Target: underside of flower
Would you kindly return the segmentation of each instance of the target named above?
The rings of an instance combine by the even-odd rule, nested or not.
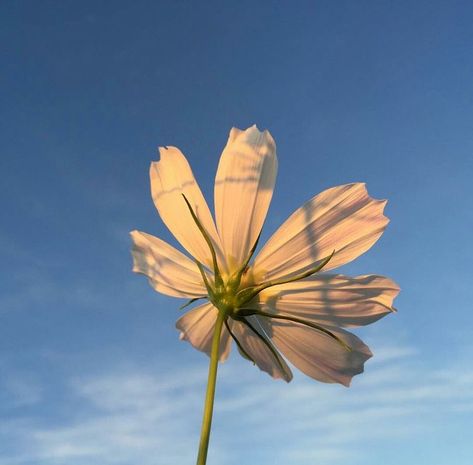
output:
[[[184,155],[175,147],[160,148],[160,160],[151,164],[150,172],[152,197],[163,222],[191,256],[193,260],[160,239],[139,231],[132,231],[134,271],[144,274],[155,289],[165,294],[189,299],[182,309],[203,298],[206,302],[187,311],[176,323],[181,337],[210,356],[206,396],[197,464],[204,465],[206,461],[212,417],[218,362],[227,359],[233,340],[242,356],[275,378],[291,381],[292,372],[286,360],[317,381],[350,385],[352,377],[364,371],[364,364],[373,354],[358,337],[342,328],[369,324],[394,311],[392,304],[400,288],[386,277],[373,275],[350,277],[326,272],[351,261],[368,250],[380,237],[389,221],[383,214],[385,201],[370,198],[363,182],[329,188],[311,199],[287,218],[253,259],[272,196],[277,172],[276,146],[270,133],[253,126],[245,130],[232,129],[218,165],[214,188],[215,217],[211,213]]]
[[[336,382],[348,386],[352,378],[363,371],[364,364],[372,355],[368,347],[346,328],[367,325],[394,311],[393,301],[400,288],[387,277],[372,275],[352,277],[328,273],[333,269],[350,262],[365,252],[379,239],[389,221],[383,213],[386,202],[370,197],[363,183],[353,183],[330,188],[308,200],[283,223],[259,251],[255,252],[274,188],[277,170],[276,146],[268,131],[260,131],[254,126],[243,131],[233,128],[219,162],[214,187],[214,216],[210,211],[185,156],[175,147],[160,148],[160,160],[151,164],[150,172],[152,197],[161,218],[192,259],[157,237],[138,231],[132,231],[134,270],[147,276],[153,288],[164,294],[189,300],[181,308],[198,303],[175,322],[181,337],[211,356],[213,335],[219,325],[221,332],[218,355],[220,361],[227,359],[233,340],[241,354],[273,377],[291,381],[292,373],[286,360],[314,379],[325,382]]]
[[[273,353],[279,364],[280,356],[267,342],[265,335],[256,330],[246,317],[255,315],[282,320],[290,321],[304,325],[321,332],[337,341],[341,346],[350,351],[351,349],[346,343],[332,332],[325,328],[309,321],[288,315],[267,313],[260,310],[255,306],[251,309],[251,301],[262,291],[271,287],[298,281],[313,275],[323,269],[333,257],[335,250],[317,266],[290,278],[277,280],[241,287],[242,279],[257,245],[256,241],[243,265],[226,280],[221,276],[216,257],[216,252],[206,230],[200,222],[186,196],[182,194],[193,219],[208,245],[213,259],[214,268],[213,283],[209,279],[202,264],[195,260],[207,289],[209,301],[224,315],[226,328],[242,353],[248,359],[255,363],[253,359],[247,354],[230,328],[227,321],[228,318],[244,323]]]

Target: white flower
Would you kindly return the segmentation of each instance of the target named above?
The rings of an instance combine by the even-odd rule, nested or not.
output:
[[[329,189],[314,197],[293,213],[274,234],[253,260],[249,261],[261,231],[273,193],[277,170],[276,146],[269,131],[260,132],[255,125],[244,131],[233,128],[220,159],[215,182],[215,222],[184,155],[175,147],[160,148],[160,161],[151,163],[150,171],[152,196],[162,220],[180,243],[194,259],[188,257],[160,239],[140,231],[132,231],[134,271],[146,275],[154,289],[166,295],[191,299],[204,298],[209,300],[184,314],[176,323],[181,339],[187,340],[196,348],[209,354],[215,322],[219,310],[228,316],[220,341],[220,361],[228,357],[232,340],[236,342],[240,353],[275,378],[292,379],[291,370],[281,355],[310,377],[325,382],[337,382],[348,386],[353,376],[363,371],[363,364],[373,354],[359,338],[341,328],[369,324],[393,311],[392,303],[399,290],[398,286],[386,277],[372,275],[349,277],[325,272],[351,261],[369,249],[380,237],[389,221],[382,213],[386,202],[370,198],[363,183],[348,184]]]

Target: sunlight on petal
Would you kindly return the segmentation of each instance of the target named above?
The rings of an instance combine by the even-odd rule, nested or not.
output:
[[[234,268],[244,262],[261,231],[272,196],[277,172],[277,160],[274,140],[268,131],[260,132],[255,125],[244,131],[235,128],[231,130],[227,144],[221,156],[215,182],[215,206],[217,227],[230,268]]]
[[[288,276],[314,267],[335,250],[335,254],[324,269],[326,271],[348,263],[369,249],[381,236],[389,221],[382,213],[386,202],[373,199],[369,196],[364,183],[354,183],[331,188],[314,197],[293,213],[268,241],[256,258],[254,265],[256,269],[266,274],[266,279],[274,279]]]
[[[353,376],[363,372],[363,363],[373,355],[368,347],[358,338],[352,334],[338,328],[325,326],[351,347],[351,351],[346,350],[341,344],[326,335],[308,327],[295,323],[272,320],[270,325],[265,318],[259,317],[263,326],[283,355],[295,366],[307,375],[317,380],[328,383],[338,383],[349,386]]]
[[[205,303],[185,313],[176,323],[176,327],[180,332],[180,339],[188,341],[197,349],[210,355],[212,342],[213,333],[218,311],[211,303]],[[231,339],[227,330],[223,328],[220,339],[220,356],[219,360],[222,362],[228,358],[231,346]]]
[[[189,341],[195,348],[210,355],[213,335],[216,330],[215,345],[211,362],[212,384],[215,380],[217,358],[227,359],[233,339],[241,355],[275,378],[291,381],[292,372],[278,351],[305,374],[320,381],[348,385],[355,374],[362,373],[364,362],[372,355],[367,346],[355,336],[340,328],[367,325],[394,311],[393,301],[399,292],[397,284],[384,276],[368,275],[353,278],[341,275],[329,275],[326,271],[348,263],[369,249],[381,236],[389,221],[383,213],[386,202],[369,197],[364,183],[353,183],[330,188],[315,196],[292,214],[272,236],[252,263],[250,259],[263,225],[272,196],[277,172],[276,145],[269,131],[260,132],[255,125],[243,131],[233,127],[221,156],[216,176],[214,194],[216,217],[215,223],[184,155],[175,147],[160,148],[160,162],[152,163],[150,172],[153,200],[164,222],[182,245],[204,266],[194,262],[161,240],[137,231],[132,233],[134,270],[146,275],[155,289],[165,294],[190,298],[189,305],[198,297],[208,298],[207,302],[185,313],[176,323],[181,339]],[[214,248],[219,266],[213,266]]]
[[[183,254],[165,242],[158,238],[143,232],[137,231],[132,231],[131,234],[133,245],[132,249],[133,263],[133,271],[147,276],[152,287],[158,291],[164,294],[176,297],[185,297],[189,298],[205,296],[207,292],[195,263]]]
[[[283,379],[288,382],[292,380],[292,372],[284,360],[280,356],[280,363],[276,360],[274,355],[268,347],[250,329],[240,322],[234,320],[232,331],[244,349],[257,365],[259,369],[266,372],[275,379]],[[258,332],[264,334],[263,329],[259,324],[258,319],[249,317],[251,323],[257,328]],[[268,338],[267,342],[272,345],[272,343]]]
[[[193,210],[211,238],[220,261],[223,264],[220,242],[213,219],[207,204],[197,183],[188,162],[180,150],[174,147],[160,147],[160,160],[151,164],[150,173],[152,197],[156,207],[163,221],[176,238],[188,252],[202,263],[211,266],[212,260],[209,252],[209,248],[191,215],[182,195],[186,196]]]
[[[303,280],[266,289],[261,293],[257,304],[262,310],[274,313],[286,313],[303,319],[331,325],[350,327],[368,325],[395,311],[392,306],[393,301],[399,292],[399,286],[388,278],[374,275],[357,276],[353,278],[341,275],[318,274]]]

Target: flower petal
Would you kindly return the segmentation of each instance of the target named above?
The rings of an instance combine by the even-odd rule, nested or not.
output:
[[[243,263],[248,256],[262,228],[272,196],[277,172],[277,160],[274,140],[268,131],[260,132],[255,125],[243,131],[233,128],[230,133],[227,144],[221,156],[216,176],[214,194],[217,226],[229,267],[234,269]]]
[[[233,321],[232,331],[234,335],[243,348],[261,370],[266,372],[275,379],[283,379],[287,382],[291,381],[292,377],[292,373],[283,358],[279,356],[280,364],[276,359],[273,353],[268,347],[257,335],[241,322],[237,321]],[[273,350],[277,352],[269,338],[267,338],[257,318],[252,317],[247,318],[259,333],[265,337],[269,345],[273,346]]]
[[[160,239],[146,233],[134,230],[130,233],[132,240],[133,271],[147,276],[152,287],[159,292],[171,296],[193,298],[207,295],[207,291],[203,282],[199,271],[195,263],[176,249]]]
[[[367,346],[356,336],[341,329],[328,326],[323,326],[341,339],[350,347],[350,351],[345,348],[338,342],[329,336],[311,328],[296,323],[274,320],[269,321],[263,317],[258,317],[263,321],[263,325],[278,348],[289,361],[308,376],[320,381],[330,383],[339,383],[349,387],[352,376],[363,372],[363,363],[373,355]]]
[[[185,313],[176,323],[176,327],[180,332],[180,339],[189,341],[194,347],[210,356],[214,329],[218,313],[218,311],[211,303],[207,302]],[[226,328],[223,326],[220,341],[220,352],[219,361],[225,361],[228,357],[231,346],[231,339]]]
[[[150,173],[152,197],[156,207],[164,223],[176,238],[188,252],[202,263],[212,267],[212,261],[209,247],[194,221],[182,195],[184,194],[192,207],[196,215],[212,240],[218,256],[222,258],[220,242],[211,213],[186,159],[179,149],[175,147],[159,147],[160,161],[151,163]]]
[[[372,275],[357,276],[353,278],[341,275],[318,274],[303,280],[266,289],[260,295],[258,305],[261,310],[275,314],[280,313],[303,319],[333,326],[342,326],[349,327],[366,325],[374,322],[386,315],[395,311],[392,306],[393,301],[399,292],[399,286],[387,277]]]
[[[325,267],[324,271],[346,264],[368,250],[381,236],[389,221],[383,214],[386,201],[371,199],[363,183],[354,183],[331,188],[314,197],[293,213],[268,241],[255,260],[255,267],[258,273],[263,273],[266,279],[284,278],[300,272],[306,271],[318,265],[335,250],[335,254]]]

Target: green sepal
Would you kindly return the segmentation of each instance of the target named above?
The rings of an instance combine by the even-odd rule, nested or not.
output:
[[[214,295],[214,292],[212,287],[209,282],[203,266],[197,259],[194,260],[201,274],[201,276],[208,292],[208,296],[212,299]]]
[[[266,346],[270,351],[276,360],[281,370],[285,373],[286,371],[284,366],[282,362],[281,361],[279,353],[276,350],[268,340],[258,332],[256,328],[247,320],[244,317],[241,321],[248,326],[248,327]]]
[[[214,269],[214,278],[216,286],[223,286],[223,281],[218,265],[217,259],[216,252],[211,239],[208,233],[203,226],[194,211],[190,203],[183,192],[182,195],[190,212],[193,219],[209,247],[212,258],[213,265]]]
[[[300,280],[310,276],[322,270],[332,258],[335,252],[335,249],[331,254],[318,265],[315,267],[297,275],[290,278],[284,279],[279,280],[269,281],[260,285],[250,287],[243,289],[237,293],[237,306],[239,307],[243,305],[252,299],[257,295],[263,290],[267,288]]]
[[[242,349],[241,345],[238,345],[237,343],[237,348],[239,352],[239,353],[242,357],[250,362],[254,365],[256,365],[255,361],[244,351]],[[235,342],[237,342],[236,339]]]
[[[255,309],[245,308],[237,308],[234,312],[233,318],[237,320],[240,320],[246,317],[254,315],[259,311]]]
[[[289,315],[279,314],[274,314],[261,311],[257,310],[256,313],[258,316],[262,316],[268,318],[286,320],[298,323],[304,325],[308,326],[330,337],[340,344],[342,347],[348,351],[352,351],[351,347],[335,334],[322,326],[312,322],[295,317]]]
[[[247,268],[250,261],[255,251],[259,241],[261,235],[261,231],[258,236],[245,261],[241,266],[238,272],[232,278],[236,283],[237,288],[240,284],[241,280],[243,274]]]
[[[255,365],[256,365],[255,361],[252,358],[244,349],[241,344],[231,330],[228,324],[228,322],[226,318],[224,321],[227,330],[232,338],[235,342],[240,353],[244,358],[250,361]]]
[[[181,310],[187,307],[198,300],[207,298],[209,296],[203,296],[201,297],[196,297],[189,300],[185,303],[179,307],[179,310]]]

